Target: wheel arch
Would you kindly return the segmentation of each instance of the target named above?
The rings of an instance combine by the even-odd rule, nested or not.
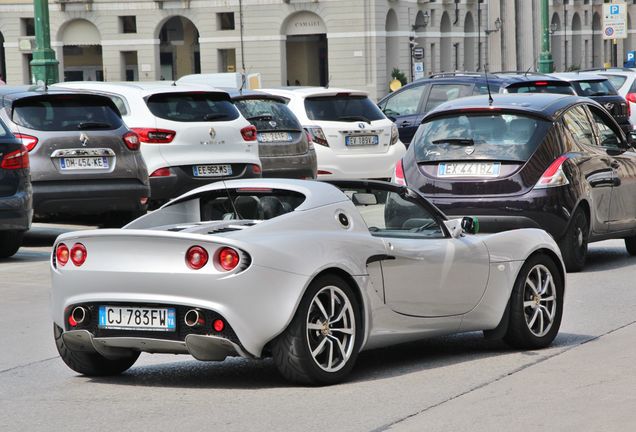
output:
[[[559,275],[563,284],[564,292],[565,290],[565,284],[566,272],[561,259],[556,252],[548,248],[541,248],[534,251],[527,257],[525,261],[527,261],[533,257],[539,255],[545,255],[552,259],[558,269]]]

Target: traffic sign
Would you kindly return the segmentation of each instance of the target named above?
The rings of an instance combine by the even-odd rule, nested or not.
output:
[[[603,39],[622,39],[627,38],[627,5],[623,2],[614,1],[613,3],[609,3],[603,4]]]
[[[422,62],[417,62],[413,64],[413,76],[414,80],[419,79],[424,77],[424,66]]]
[[[414,60],[422,60],[424,56],[424,49],[421,47],[414,47],[412,50],[412,56]]]

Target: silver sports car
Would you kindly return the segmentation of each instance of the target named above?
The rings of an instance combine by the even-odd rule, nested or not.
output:
[[[51,261],[53,293],[52,298],[55,340],[62,359],[73,370],[86,375],[112,375],[130,369],[141,352],[191,354],[195,359],[220,361],[231,355],[253,358],[272,356],[282,375],[292,381],[311,384],[331,384],[342,380],[351,370],[359,351],[438,335],[483,330],[487,337],[502,338],[513,347],[534,349],[550,345],[559,330],[563,308],[565,273],[558,247],[548,234],[538,229],[522,229],[487,235],[474,235],[478,221],[471,219],[451,220],[410,188],[382,182],[362,181],[325,182],[275,179],[250,179],[216,183],[191,191],[120,229],[71,232],[56,239]]]

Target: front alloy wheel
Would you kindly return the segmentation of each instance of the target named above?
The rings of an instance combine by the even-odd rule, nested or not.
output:
[[[524,313],[527,326],[531,333],[538,337],[542,337],[546,335],[553,325],[557,307],[557,294],[553,278],[551,272],[542,264],[538,264],[530,270],[524,285]]]

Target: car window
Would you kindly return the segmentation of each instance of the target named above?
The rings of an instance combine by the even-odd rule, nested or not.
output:
[[[371,235],[378,237],[409,238],[441,238],[445,236],[441,224],[428,209],[419,202],[414,192],[405,189],[400,193],[370,187],[363,189],[344,189],[343,191],[353,202],[366,224]]]
[[[234,106],[226,93],[208,92],[191,92],[175,93],[172,92],[168,93],[160,93],[149,96],[146,101],[148,107],[154,116],[168,120],[180,122],[196,122],[229,121],[237,119],[240,115],[237,108]]]
[[[371,121],[380,120],[386,118],[380,109],[366,96],[358,96],[352,95],[348,94],[339,94],[332,96],[328,96],[312,97],[305,99],[305,108],[308,118],[312,120],[323,121]]]
[[[517,83],[506,87],[506,93],[549,93],[573,95],[576,94],[572,86],[568,83],[559,83],[538,81],[540,82],[529,82]]]
[[[14,102],[11,118],[18,126],[41,131],[61,131],[94,130],[98,129],[109,130],[117,129],[122,126],[122,121],[113,102],[107,97],[82,94],[75,95],[47,95],[23,98]]]
[[[576,91],[578,95],[583,96],[599,96],[616,95],[617,93],[615,89],[608,80],[590,80],[586,81],[577,81],[571,82]]]
[[[462,97],[470,93],[472,84],[433,84],[431,88],[426,104],[425,111],[427,112],[433,109],[442,103]]]
[[[113,102],[119,111],[122,116],[125,116],[129,114],[128,108],[126,103],[123,98],[115,95],[108,95],[108,96]]]
[[[625,83],[627,79],[627,77],[626,76],[616,75],[604,74],[602,75],[608,78],[608,79],[615,89],[620,89]]]
[[[420,101],[423,93],[426,88],[425,84],[404,89],[387,99],[383,107],[383,110],[386,115],[395,117],[399,116],[412,115],[417,114]]]
[[[563,121],[566,128],[573,136],[578,143],[592,146],[596,144],[594,140],[593,128],[583,107],[579,105],[572,108],[565,113],[563,117]]]
[[[418,162],[426,162],[456,160],[489,160],[526,161],[532,155],[550,127],[547,121],[523,115],[500,113],[484,113],[476,112],[435,118],[422,124],[416,136],[411,144],[415,149],[416,158]]]
[[[473,95],[484,95],[488,94],[488,87],[489,87],[492,94],[500,92],[499,91],[499,85],[490,83],[487,87],[486,83],[476,83],[474,88],[473,91]]]
[[[610,121],[597,111],[599,110],[594,107],[589,107],[592,115],[592,120],[597,129],[598,135],[599,145],[605,148],[619,149],[621,146],[621,140],[619,135],[610,124]]]
[[[234,100],[235,104],[243,116],[255,126],[259,131],[274,130],[285,130],[300,131],[302,128],[299,122],[287,105],[280,101],[264,98],[266,99],[250,99]]]
[[[303,194],[287,190],[263,188],[233,188],[207,192],[198,195],[200,206],[201,221],[230,220],[237,219],[260,220],[268,220],[293,211],[306,199]]]
[[[0,137],[5,137],[9,136],[9,132],[4,123],[0,119]]]

